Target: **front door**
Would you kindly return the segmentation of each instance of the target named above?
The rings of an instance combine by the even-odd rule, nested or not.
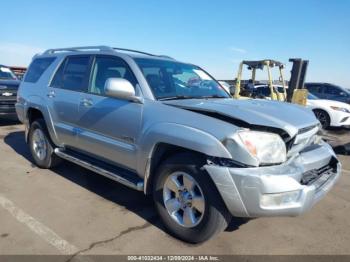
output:
[[[123,78],[129,80],[135,88],[137,81],[131,70],[125,61],[120,58],[113,56],[96,56],[93,63],[90,79],[89,89],[88,92],[82,95],[79,108],[79,147],[90,154],[126,168],[135,169],[136,163],[136,144],[139,134],[141,126],[141,120],[143,105],[141,104],[106,96],[104,89],[105,82],[109,78]]]

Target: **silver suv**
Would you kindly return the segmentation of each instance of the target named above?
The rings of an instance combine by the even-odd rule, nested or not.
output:
[[[310,110],[292,104],[262,100],[234,100],[212,76],[198,66],[180,62],[169,57],[154,55],[133,50],[99,46],[58,49],[51,49],[34,57],[18,93],[16,108],[19,119],[26,125],[26,138],[34,161],[40,168],[51,168],[64,159],[68,160],[132,188],[153,196],[157,211],[169,233],[185,241],[196,243],[203,242],[226,228],[232,217],[295,216],[308,210],[325,195],[340,176],[341,165],[330,146],[317,135],[321,126]]]

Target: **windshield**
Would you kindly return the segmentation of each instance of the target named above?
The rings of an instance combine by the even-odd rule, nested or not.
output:
[[[307,97],[307,98],[311,100],[315,100],[320,99],[318,97],[310,93],[309,93]]]
[[[227,98],[231,96],[222,88],[220,84],[211,77],[204,71],[198,67],[193,65],[185,64],[179,62],[151,59],[137,58],[135,60],[143,73],[156,99],[162,100],[194,98]]]
[[[13,80],[17,79],[15,75],[10,69],[6,67],[0,66],[0,79],[6,79]]]

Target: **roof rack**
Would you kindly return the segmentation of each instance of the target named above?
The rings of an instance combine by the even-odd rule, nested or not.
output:
[[[141,51],[131,49],[121,48],[114,48],[107,46],[83,46],[81,47],[70,47],[64,48],[50,49],[46,50],[43,54],[53,54],[59,52],[65,52],[84,51],[91,51],[95,50],[100,51],[123,51],[137,53],[150,56],[167,58],[170,59],[174,59],[170,57],[163,55],[157,55]]]
[[[122,48],[118,48],[114,47],[113,49],[119,51],[117,50],[122,51],[137,53],[147,55],[149,56],[160,57],[171,59],[175,60],[174,59],[174,58],[164,55],[157,55],[141,51],[130,49]]]
[[[58,52],[64,52],[81,51],[97,50],[100,51],[113,51],[113,48],[112,48],[108,46],[85,46],[81,47],[72,47],[64,48],[50,49],[46,50],[43,54],[52,54]]]

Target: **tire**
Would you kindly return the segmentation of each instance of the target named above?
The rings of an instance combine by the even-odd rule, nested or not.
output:
[[[320,122],[322,126],[322,128],[327,129],[330,125],[330,118],[329,114],[325,111],[320,109],[316,109],[315,108],[314,113],[316,117]]]
[[[182,153],[171,157],[164,162],[158,169],[155,177],[153,181],[153,198],[157,211],[169,234],[181,240],[191,243],[201,243],[211,238],[226,229],[231,219],[231,216],[223,202],[219,193],[208,174],[202,169],[203,161],[194,154]],[[174,178],[182,189],[181,193],[175,191],[179,188],[172,182]],[[165,202],[175,204],[167,206],[175,208],[167,208]],[[186,185],[195,185],[191,191],[189,186],[183,186]],[[175,210],[173,213],[167,210]],[[192,220],[186,219],[192,217]],[[188,189],[186,193],[185,187]],[[204,200],[201,203],[200,199]]]
[[[31,154],[35,164],[39,167],[45,169],[52,168],[58,165],[62,161],[56,154],[55,156],[54,150],[55,146],[51,140],[48,133],[44,119],[36,119],[30,126],[28,138],[29,145]]]

